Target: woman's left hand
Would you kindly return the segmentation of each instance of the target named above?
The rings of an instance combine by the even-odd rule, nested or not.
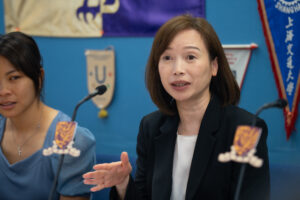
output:
[[[125,185],[125,189],[126,188],[129,180],[129,174],[131,173],[132,167],[129,161],[128,156],[126,152],[121,153],[121,161],[116,162],[99,164],[94,166],[95,171],[91,172],[89,172],[83,175],[84,180],[84,184],[92,185],[96,185],[90,189],[92,190],[90,191],[94,192],[110,187],[117,185]]]

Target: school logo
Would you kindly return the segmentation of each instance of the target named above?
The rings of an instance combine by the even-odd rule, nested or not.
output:
[[[85,53],[87,61],[87,73],[88,87],[89,93],[93,92],[97,86],[102,85],[107,85],[107,91],[103,95],[99,96],[95,96],[92,100],[95,105],[100,109],[99,117],[106,117],[108,114],[106,110],[112,99],[113,98],[115,82],[115,53],[113,47],[109,47],[103,50],[87,50]]]
[[[292,14],[300,11],[300,1],[298,0],[275,0],[276,4],[275,2],[275,8],[279,10],[281,12],[288,14]]]
[[[218,159],[221,162],[226,162],[233,161],[241,163],[248,163],[253,166],[256,167],[261,167],[263,163],[263,160],[254,155],[256,152],[256,147],[260,137],[261,133],[261,128],[249,126],[243,125],[245,126],[238,126],[235,135],[234,139],[233,144],[231,147],[231,151],[229,152],[224,153],[220,153]]]
[[[261,129],[256,127],[243,126],[239,126],[237,129],[235,136],[233,145],[238,156],[245,156],[251,149],[255,148],[258,140],[260,136]]]
[[[84,19],[85,22],[88,23],[87,16],[91,14],[93,21],[97,15],[100,14],[100,15],[105,14],[109,14],[116,13],[118,10],[120,6],[120,0],[115,0],[113,4],[105,4],[106,2],[106,0],[97,0],[99,1],[91,0],[84,0],[82,6],[79,7],[76,11],[76,15],[79,20],[80,20],[80,15],[82,15]]]
[[[69,122],[65,121],[59,121],[56,126],[55,137],[53,142],[53,146],[43,150],[43,154],[44,156],[48,156],[54,154],[68,154],[72,156],[77,157],[80,155],[80,150],[77,149],[73,147],[74,142],[73,141],[74,135],[77,127],[77,123],[73,121]]]

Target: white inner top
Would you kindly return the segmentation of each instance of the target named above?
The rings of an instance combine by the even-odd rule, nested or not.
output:
[[[187,183],[189,176],[190,169],[191,163],[193,156],[195,145],[197,138],[198,135],[184,136],[186,135],[178,135],[177,133],[177,136],[174,155],[173,166],[173,171],[172,178],[173,176],[172,187],[171,200],[184,200],[185,198]]]

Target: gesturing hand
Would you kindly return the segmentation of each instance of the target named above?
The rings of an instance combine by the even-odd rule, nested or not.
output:
[[[96,185],[90,189],[92,190],[90,191],[94,192],[98,191],[104,188],[110,187],[118,185],[122,187],[122,188],[126,188],[129,180],[129,175],[132,171],[132,167],[129,161],[128,155],[126,152],[122,152],[121,157],[121,161],[109,163],[98,164],[93,167],[95,171],[91,172],[89,172],[83,175],[84,180],[84,184],[92,185]]]

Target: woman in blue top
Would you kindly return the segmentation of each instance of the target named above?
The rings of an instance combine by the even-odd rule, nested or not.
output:
[[[0,158],[0,198],[12,200],[17,199],[39,200],[48,198],[57,168],[59,159],[59,155],[43,156],[42,150],[52,146],[54,138],[56,125],[58,121],[70,121],[69,117],[63,113],[48,106],[43,103],[40,98],[44,80],[44,71],[42,67],[41,56],[37,45],[31,37],[19,32],[14,32],[0,36],[0,115],[0,137],[1,141]],[[93,134],[88,130],[78,126],[75,135],[73,147],[81,151],[80,157],[73,157],[66,154],[58,182],[55,197],[62,200],[71,199],[90,199],[89,187],[85,186],[82,181],[82,174],[91,170],[95,162],[95,140]]]

